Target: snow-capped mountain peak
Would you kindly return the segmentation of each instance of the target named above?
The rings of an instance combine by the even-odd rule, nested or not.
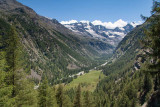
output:
[[[120,19],[113,23],[111,22],[103,22],[99,20],[96,20],[92,22],[84,20],[77,22],[79,21],[74,20],[66,21],[62,21],[61,24],[62,24],[66,27],[75,32],[81,35],[88,36],[95,38],[100,39],[109,43],[116,46],[125,36],[128,32],[129,32],[135,27],[140,24],[142,23],[140,22],[133,22],[129,23],[125,21],[124,21],[121,19]]]

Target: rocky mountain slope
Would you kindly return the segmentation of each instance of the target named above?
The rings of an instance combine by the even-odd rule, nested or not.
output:
[[[158,26],[158,22],[155,20],[160,18],[159,14],[153,14],[152,16],[147,19],[145,23],[134,28],[131,32],[126,35],[116,48],[112,57],[101,69],[103,69],[103,73],[107,75],[107,77],[99,83],[97,91],[98,90],[103,90],[105,94],[107,92],[107,96],[111,96],[109,100],[111,104],[115,105],[115,101],[119,101],[117,105],[121,107],[134,105],[134,107],[142,106],[143,107],[152,107],[152,105],[155,107],[159,107],[159,90],[160,89],[154,88],[158,86],[157,83],[157,78],[156,74],[154,70],[152,71],[147,69],[147,64],[153,62],[153,60],[148,58],[151,56],[152,50],[146,46],[147,43],[151,43],[153,41],[150,41],[145,44],[144,40],[148,40],[146,36],[148,36],[145,31],[146,30],[151,32],[154,34],[155,30],[151,30],[152,25],[157,24]],[[156,69],[155,65],[152,69]],[[154,38],[154,35],[151,36]],[[102,94],[100,93],[100,95],[104,95]],[[154,48],[155,50],[158,49]],[[155,44],[154,47],[156,47]],[[101,98],[104,99],[104,97]],[[121,103],[124,102],[126,103]]]
[[[28,7],[23,5],[15,0],[0,0],[0,18],[5,22],[15,27],[25,51],[28,57],[27,64],[28,62],[29,71],[32,71],[31,74],[36,74],[36,73],[42,77],[43,77],[44,73],[52,82],[63,76],[67,76],[74,73],[92,66],[99,63],[98,61],[95,61],[95,59],[100,58],[104,55],[106,55],[113,52],[113,46],[100,40],[88,37],[87,39],[82,36],[80,36],[70,30],[62,25],[57,20],[53,19],[52,20],[39,15],[32,10],[32,9]],[[5,27],[2,24],[1,28]]]
[[[112,57],[108,62],[109,64],[104,67],[104,71],[106,71],[107,70],[107,74],[113,73],[113,71],[121,73],[119,72],[126,72],[132,70],[134,71],[140,68],[139,64],[137,64],[141,62],[142,61],[138,62],[140,56],[142,55],[139,54],[142,54],[143,50],[141,48],[141,43],[140,41],[144,39],[144,28],[147,28],[149,25],[149,23],[147,22],[141,25],[139,25],[133,29],[130,33],[128,33],[118,45],[116,48]],[[112,69],[108,70],[106,69],[109,67]]]

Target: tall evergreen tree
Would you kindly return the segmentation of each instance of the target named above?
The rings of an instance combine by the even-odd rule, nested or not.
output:
[[[22,60],[23,53],[23,49],[19,38],[15,28],[12,26],[11,25],[10,30],[6,38],[8,38],[5,41],[5,49],[4,49],[6,53],[5,57],[7,66],[6,71],[6,77],[4,82],[5,82],[7,86],[12,88],[11,94],[9,99],[11,100],[11,105],[9,106],[18,106],[16,107],[22,106],[26,106],[30,107],[31,106],[35,106],[36,102],[36,96],[33,85],[27,80],[26,75],[23,71],[23,64],[24,59]]]
[[[10,106],[11,101],[10,100],[10,96],[12,91],[12,87],[7,86],[6,82],[5,84],[6,72],[5,71],[7,67],[6,62],[5,56],[5,52],[1,47],[3,47],[3,43],[1,43],[5,41],[2,40],[2,36],[0,36],[0,48],[1,48],[0,51],[0,105],[1,107]]]
[[[37,92],[38,91],[34,90],[34,84],[29,81],[25,76],[26,75],[22,76],[25,78],[19,80],[18,82],[19,82],[18,86],[18,90],[17,94],[15,98],[16,104],[15,102],[15,106],[19,107],[23,106],[32,107],[36,107],[37,105]]]
[[[12,97],[15,97],[16,95],[16,83],[18,79],[21,79],[17,77],[19,76],[17,75],[21,68],[22,70],[22,68],[23,67],[19,66],[20,64],[20,52],[21,54],[20,49],[21,45],[20,44],[20,39],[19,41],[18,35],[14,27],[11,27],[8,37],[6,51],[6,59],[8,67],[7,72],[8,75],[7,78],[8,76],[7,81],[8,85],[9,85],[13,86],[12,95]]]
[[[50,88],[48,84],[47,78],[45,76],[45,78],[42,82],[40,86],[38,92],[39,90],[39,97],[38,95],[39,99],[39,103],[38,101],[39,105],[39,107],[52,107],[53,105],[52,100],[51,102],[52,98],[50,96],[51,92],[50,94]]]
[[[53,88],[49,87],[48,91],[49,89],[48,93],[49,91],[48,96],[48,105],[52,107],[58,107],[57,101],[56,98],[56,94],[54,86]]]
[[[155,85],[160,85],[160,53],[159,55],[160,51],[160,15],[159,17],[160,9],[160,2],[158,1],[153,1],[153,7],[151,13],[152,13],[152,17],[150,18],[142,18],[145,19],[152,24],[150,28],[145,31],[146,37],[145,41],[144,42],[144,46],[146,50],[150,50],[148,51],[147,52],[147,57],[149,61],[148,62],[145,66],[145,69],[143,71],[149,72],[154,75],[156,76],[156,80]]]
[[[76,94],[74,102],[74,107],[82,107],[81,94],[81,85],[79,84],[77,88]]]
[[[92,105],[91,101],[91,97],[89,91],[87,91],[84,96],[84,106],[87,107],[91,107]]]
[[[153,5],[151,13],[153,15],[149,18],[143,17],[142,18],[148,21],[152,25],[148,28],[150,29],[145,30],[146,37],[143,43],[146,55],[146,60],[147,58],[148,62],[146,62],[142,71],[146,72],[146,75],[144,81],[144,85],[146,89],[145,90],[149,92],[147,93],[145,93],[145,100],[147,100],[149,99],[150,104],[148,104],[149,107],[154,105],[154,107],[159,107],[160,105],[160,99],[159,95],[155,93],[156,92],[156,91],[160,92],[160,14],[160,1],[158,0],[153,0]],[[154,89],[155,92],[152,92],[152,95],[151,97],[150,95],[151,93],[149,93],[151,89],[153,84],[152,81],[153,80],[152,78],[148,78],[148,73],[150,73],[154,79]],[[154,100],[154,96],[156,99],[157,100]],[[156,95],[157,97],[155,97]]]
[[[89,107],[90,103],[89,92],[87,91],[84,96],[84,105],[85,107]]]
[[[60,84],[57,90],[56,97],[58,106],[60,107],[64,107],[64,99],[65,101],[64,97],[63,86],[64,85]]]

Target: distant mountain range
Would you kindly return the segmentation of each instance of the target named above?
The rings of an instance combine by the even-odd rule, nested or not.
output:
[[[108,43],[114,46],[117,46],[118,44],[127,34],[128,33],[135,27],[140,24],[140,22],[136,23],[133,22],[129,23],[126,22],[120,19],[120,20],[117,21],[113,23],[109,22],[102,22],[97,20],[92,22],[86,21],[79,21],[79,22],[75,20],[67,21],[62,21],[61,24],[62,24],[66,27],[80,35],[82,35],[88,37],[88,36],[91,37],[104,41],[107,43]]]

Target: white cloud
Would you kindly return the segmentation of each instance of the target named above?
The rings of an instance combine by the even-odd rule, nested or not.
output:
[[[104,25],[104,23],[103,22],[99,20],[96,20],[92,22],[92,24],[97,25]]]
[[[90,21],[84,20],[79,21],[82,23],[87,23],[88,25]]]
[[[113,23],[111,22],[103,22],[99,20],[96,20],[91,23],[95,25],[100,25],[104,26],[109,29],[115,29],[117,27],[123,27],[127,25],[127,22],[122,20],[123,19],[119,19],[119,20]]]
[[[107,28],[108,29],[116,29],[114,28],[118,27],[122,30],[125,30],[122,28],[128,24],[128,22],[126,21],[122,21],[124,20],[120,19],[115,22],[114,23],[110,22],[103,22],[99,20],[94,20],[96,21],[90,22],[94,25],[101,25]],[[65,25],[68,24],[78,23],[78,21],[76,20],[72,20],[68,21],[61,21],[60,23]],[[138,22],[132,22],[130,23],[133,27],[137,27],[136,26],[141,24],[144,22],[140,21],[136,21]],[[80,22],[82,23],[86,23],[89,24],[89,21],[85,20],[81,20]]]
[[[127,25],[127,22],[126,22],[121,19],[120,19],[113,24],[117,27],[123,27]]]
[[[64,24],[68,24],[77,23],[79,22],[75,20],[72,20],[68,21],[62,21],[59,23]]]

